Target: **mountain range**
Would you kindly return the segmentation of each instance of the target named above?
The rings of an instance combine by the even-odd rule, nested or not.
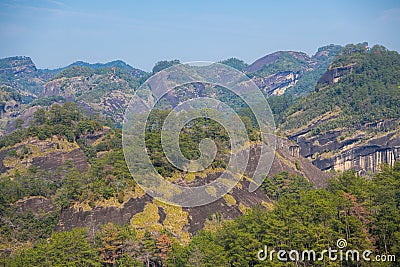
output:
[[[378,45],[370,48],[367,43],[342,46],[330,45],[322,47],[313,55],[292,51],[279,51],[265,56],[249,64],[237,58],[226,59],[220,62],[239,70],[251,78],[259,87],[267,98],[275,117],[277,141],[276,156],[269,174],[261,188],[252,193],[247,190],[259,155],[257,129],[245,107],[239,105],[236,109],[249,122],[247,131],[253,135],[249,165],[245,175],[229,194],[209,205],[193,208],[169,206],[149,197],[132,181],[123,156],[121,141],[121,127],[124,112],[135,91],[152,73],[135,68],[120,60],[94,64],[78,61],[62,68],[52,70],[38,69],[29,57],[20,56],[0,59],[0,144],[1,220],[10,223],[2,226],[1,248],[14,249],[22,244],[36,241],[37,236],[46,238],[54,231],[70,231],[78,227],[88,227],[91,238],[107,223],[112,222],[118,225],[131,225],[139,233],[166,231],[182,242],[188,242],[194,234],[205,227],[211,227],[215,220],[231,220],[257,205],[273,210],[278,190],[296,190],[307,182],[314,188],[325,188],[329,180],[339,172],[353,170],[366,177],[382,169],[383,164],[394,166],[400,157],[400,54]],[[159,146],[159,133],[153,128],[146,137],[152,159],[158,171],[178,183],[196,185],[216,179],[225,165],[223,155],[208,169],[206,175],[181,173],[168,166]],[[190,134],[207,135],[204,124],[219,130],[215,134],[217,146],[226,146],[223,131],[208,122],[200,121],[185,129],[180,138],[186,142],[182,149],[187,155],[195,157],[197,145],[189,138]],[[156,64],[153,73],[180,61],[161,61]],[[155,114],[154,126],[167,115],[161,111]],[[268,183],[279,178],[284,180],[278,189]],[[205,88],[195,85],[191,92],[205,92]],[[231,97],[219,92],[221,98],[236,103]],[[178,95],[168,97],[169,102],[179,101]]]

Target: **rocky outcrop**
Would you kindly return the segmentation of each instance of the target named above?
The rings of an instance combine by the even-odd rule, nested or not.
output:
[[[356,64],[354,63],[341,67],[335,67],[327,70],[321,77],[318,81],[317,86],[319,88],[330,85],[336,83],[343,77],[347,74],[352,72]]]
[[[22,200],[20,200],[13,204],[14,207],[18,208],[18,210],[24,213],[28,213],[30,212],[36,215],[40,215],[56,211],[57,209],[52,200],[41,196],[35,196],[33,197],[29,197]]]
[[[318,159],[314,161],[315,165],[322,169],[328,170],[329,169],[333,169],[337,171],[343,171],[351,169],[359,171],[363,173],[370,171],[373,172],[380,171],[382,164],[388,164],[389,166],[393,166],[395,162],[400,160],[400,147],[392,147],[370,146],[357,147],[359,148],[346,151],[339,155],[331,158],[323,159]]]
[[[32,138],[22,143],[20,143],[10,148],[4,149],[0,151],[0,175],[7,175],[15,173],[17,171],[22,174],[25,173],[30,166],[36,166],[43,170],[50,171],[55,170],[66,162],[69,161],[73,163],[74,167],[81,171],[85,171],[89,165],[86,155],[79,147],[76,143],[71,143],[63,139],[59,139],[58,137],[54,137],[44,140],[39,140],[36,138]],[[14,155],[8,153],[12,150],[15,151]]]
[[[323,172],[316,166],[312,164],[309,159],[303,156],[302,150],[301,146],[290,140],[283,138],[278,138],[277,140],[275,157],[270,171],[269,176],[280,173],[284,171],[291,173],[295,173],[299,175],[302,175],[317,187],[322,187],[326,186],[327,180],[331,177],[329,173]]]
[[[253,78],[254,82],[267,94],[272,95],[283,95],[290,87],[290,92],[297,95],[306,94],[314,90],[319,78],[326,70],[328,66],[333,60],[335,56],[341,52],[342,46],[330,45],[319,48],[316,54],[311,57],[304,53],[291,51],[279,51],[265,56],[257,60],[246,68],[244,72]]]
[[[296,84],[300,77],[300,75],[301,74],[290,71],[285,71],[287,72],[281,72],[265,77],[266,78],[254,77],[253,80],[257,86],[266,93],[270,95],[281,95],[285,93],[286,89]]]
[[[20,76],[24,74],[28,74],[33,73],[37,71],[35,64],[33,62],[30,57],[20,56],[15,56],[17,57],[12,57],[8,58],[0,59],[0,75],[8,76],[9,75]]]
[[[400,145],[400,130],[398,130],[399,120],[389,120],[365,125],[354,128],[352,136],[348,134],[348,129],[330,131],[312,136],[310,134],[312,127],[304,129],[288,137],[295,141],[301,147],[300,154],[304,157],[311,159],[313,164],[321,170],[329,170],[344,171],[350,169],[357,170],[363,172],[370,171],[374,172],[378,170],[382,164],[388,164],[393,166],[395,161],[400,160],[400,155],[399,151]],[[379,133],[378,137],[375,133]]]
[[[64,78],[64,77],[57,79],[52,80],[44,84],[42,92],[40,93],[40,97],[55,96],[61,96],[72,99],[78,96],[87,91],[92,89],[93,85],[89,77],[85,77],[79,76],[80,77]]]
[[[98,206],[90,210],[77,209],[72,207],[62,210],[55,230],[70,230],[76,227],[86,227],[92,232],[97,232],[104,223],[112,222],[121,225],[129,224],[132,218],[137,214],[143,211],[146,205],[153,203],[151,196],[145,195],[138,198],[132,198],[120,207],[112,206],[105,207]],[[231,193],[235,200],[235,204],[228,203],[224,198],[222,198],[210,204],[193,208],[183,208],[183,212],[187,212],[187,218],[188,224],[185,226],[186,232],[193,233],[203,228],[206,221],[212,214],[219,213],[224,219],[232,219],[243,213],[242,207],[249,207],[269,201],[265,194],[258,190],[252,193],[247,190],[249,182],[244,180],[241,187],[236,187]],[[169,216],[159,203],[154,202],[161,209],[164,216],[160,216],[159,223],[163,224],[166,216]]]
[[[102,225],[111,222],[121,225],[128,224],[133,215],[143,211],[146,204],[151,202],[153,200],[147,194],[142,197],[138,198],[132,198],[121,207],[110,206],[108,207],[99,206],[89,210],[83,210],[82,208],[76,209],[73,207],[66,208],[62,210],[57,224],[55,230],[60,231],[70,230],[76,227],[86,227],[93,233],[98,231]]]

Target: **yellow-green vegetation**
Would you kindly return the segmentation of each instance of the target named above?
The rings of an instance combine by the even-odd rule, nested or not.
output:
[[[250,211],[250,207],[245,206],[243,203],[239,203],[239,210],[240,210],[242,214],[245,214],[249,209]]]
[[[90,206],[89,201],[85,201],[83,202],[77,202],[73,203],[73,208],[78,211],[78,210],[87,211],[91,211],[93,208]]]
[[[107,198],[101,198],[94,202],[95,203],[90,203],[90,201],[86,200],[82,202],[75,202],[73,205],[75,209],[81,209],[85,211],[92,210],[93,207],[98,207],[96,206],[103,207],[113,207],[122,208],[124,204],[130,200],[132,198],[139,198],[145,195],[145,192],[139,185],[135,184],[132,191],[129,186],[122,191],[119,192],[117,196],[115,196],[105,199]]]
[[[136,184],[133,191],[132,190],[126,191],[124,195],[124,199],[123,202],[127,202],[129,199],[134,198],[139,198],[145,195],[146,193],[140,186]]]
[[[164,221],[163,220],[163,224],[166,230],[167,230],[176,237],[182,242],[185,243],[189,241],[189,237],[188,233],[183,230],[184,226],[188,224],[188,212],[184,211],[183,211],[182,207],[166,204],[158,201],[154,202],[161,207],[162,207],[166,215],[166,217]]]
[[[269,211],[271,211],[274,207],[273,203],[264,201],[262,201],[261,204],[263,206]]]
[[[236,201],[234,197],[230,194],[228,194],[228,193],[223,196],[223,197],[225,200],[228,206],[231,206],[236,205]]]
[[[308,128],[309,126],[314,124],[318,122],[319,121],[324,121],[337,116],[341,113],[341,111],[340,107],[336,106],[335,107],[332,111],[330,111],[325,113],[318,116],[314,116],[311,120],[308,120],[306,124],[301,126],[301,127],[287,131],[285,131],[285,134],[288,135],[293,134],[294,132],[303,130]],[[299,118],[303,115],[304,111],[300,112],[296,112],[290,115],[289,117],[290,119]]]
[[[243,188],[243,184],[239,181],[235,186],[236,188],[241,189]],[[243,179],[247,179],[248,177],[244,175],[243,176],[241,180],[242,182]]]
[[[85,228],[62,232],[54,232],[52,228],[45,239],[37,239],[31,244],[14,249],[12,254],[0,258],[0,263],[6,266],[41,266],[45,259],[52,266],[61,265],[71,259],[90,260],[91,266],[101,266],[116,262],[129,266],[143,266],[147,263],[177,266],[177,262],[184,263],[178,266],[192,266],[193,261],[200,266],[224,266],[231,263],[240,266],[247,266],[254,262],[255,244],[258,250],[260,244],[281,244],[287,248],[296,243],[300,246],[306,242],[309,249],[318,250],[322,244],[335,244],[338,238],[349,234],[353,249],[360,251],[368,249],[377,253],[386,249],[392,253],[397,249],[400,220],[396,198],[400,189],[400,182],[397,178],[400,174],[400,164],[396,163],[393,168],[385,167],[377,174],[367,178],[359,176],[354,172],[345,172],[329,182],[329,187],[319,189],[303,188],[299,189],[298,185],[290,185],[290,190],[280,192],[280,198],[273,207],[267,203],[262,203],[266,208],[258,206],[249,209],[240,204],[241,209],[244,214],[235,219],[227,221],[217,212],[209,216],[202,231],[198,231],[188,243],[178,242],[171,231],[151,232],[129,226],[121,226],[110,223],[103,225],[96,235],[95,242],[89,242]],[[158,205],[162,206],[166,213],[181,213],[178,206],[171,209],[162,203],[151,203],[135,218],[142,217],[136,221],[146,227],[149,219],[154,225],[154,218],[144,219],[143,213],[148,216],[155,215]],[[170,225],[177,221],[180,225],[181,216],[171,218]],[[368,213],[369,206],[375,207],[376,211]],[[78,266],[85,266],[84,262],[76,262]],[[281,178],[287,176],[280,173]],[[2,229],[8,225],[1,225]],[[398,266],[393,264],[387,266]]]
[[[196,176],[193,172],[188,172],[188,173],[184,175],[184,179],[190,182],[194,180],[195,180]]]
[[[136,214],[131,218],[130,223],[131,227],[137,230],[138,232],[139,233],[144,234],[146,230],[147,231],[154,233],[154,232],[158,233],[163,230],[163,226],[158,222],[160,218],[160,217],[158,213],[158,205],[157,205],[153,203],[149,203],[143,208],[145,209],[141,212]]]
[[[206,220],[204,226],[204,230],[209,231],[214,233],[218,231],[218,230],[222,228],[224,222],[228,221],[226,220],[224,220],[219,213],[217,213],[210,216]]]

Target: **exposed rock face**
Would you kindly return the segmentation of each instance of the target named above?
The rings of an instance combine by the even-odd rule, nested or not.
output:
[[[329,69],[328,69],[318,81],[317,85],[319,86],[317,87],[321,87],[333,84],[338,82],[340,78],[341,78],[346,75],[346,74],[351,73],[355,66],[355,63],[342,67],[337,67]]]
[[[32,164],[35,165],[40,166],[41,169],[48,170],[52,170],[63,164],[65,162],[69,160],[72,161],[75,167],[79,171],[84,171],[88,168],[88,164],[86,156],[82,150],[78,148],[66,153],[57,153],[59,152],[50,153],[43,157],[38,157],[32,160]]]
[[[348,151],[339,156],[334,158],[334,162],[316,161],[316,165],[325,168],[333,165],[333,168],[337,171],[343,171],[351,169],[362,171],[370,171],[375,172],[379,170],[382,164],[387,164],[393,166],[395,161],[400,161],[400,147],[384,148],[377,146],[371,146],[369,147],[362,147]]]
[[[41,87],[44,82],[41,72],[37,70],[37,68],[29,57],[18,56],[14,57],[0,59],[0,136],[8,133],[14,130],[15,120],[18,118],[22,118],[27,124],[26,116],[23,114],[27,114],[26,109],[31,108],[26,104],[36,98],[35,92]]]
[[[108,207],[95,207],[94,209],[85,211],[81,209],[76,210],[73,206],[62,210],[55,230],[60,231],[70,230],[76,227],[86,227],[93,233],[98,231],[102,225],[111,222],[121,225],[128,224],[133,215],[143,211],[145,205],[151,202],[152,198],[147,195],[139,198],[132,198],[122,206],[122,208],[112,206]]]
[[[310,128],[305,129],[291,136],[290,139],[295,140],[301,148],[300,154],[304,157],[312,159],[313,164],[322,170],[333,170],[342,171],[352,169],[363,171],[377,171],[383,163],[393,166],[395,161],[400,160],[400,155],[399,151],[400,145],[400,130],[398,130],[399,123],[398,119],[393,121],[386,121],[370,124],[357,128],[352,136],[343,136],[343,130],[330,131],[322,134],[309,137],[308,135]],[[388,128],[392,128],[395,130],[381,131]],[[380,132],[379,136],[375,136],[375,132]]]
[[[11,148],[0,151],[0,175],[14,173],[16,170],[23,174],[31,165],[36,166],[43,170],[50,171],[54,170],[67,161],[71,161],[76,168],[80,171],[85,171],[89,165],[88,161],[86,156],[76,143],[71,143],[56,137],[45,140],[39,140],[36,138],[32,138]],[[15,150],[18,158],[8,155],[8,151]]]
[[[296,84],[301,74],[290,71],[285,71],[287,72],[281,72],[274,74],[271,75],[264,78],[256,77],[253,78],[253,80],[259,88],[263,90],[266,93],[270,95],[281,95],[285,93],[286,89]]]
[[[147,195],[136,198],[132,198],[126,202],[119,206],[98,206],[89,210],[84,210],[81,208],[70,207],[61,211],[56,230],[69,230],[75,227],[88,227],[92,235],[101,228],[99,227],[108,222],[113,222],[120,225],[128,224],[135,215],[143,211],[146,205],[154,203],[158,206],[159,221],[162,225],[168,215],[162,206]],[[225,219],[233,219],[243,213],[244,208],[251,207],[258,204],[263,205],[270,202],[267,196],[259,189],[253,192],[248,191],[250,182],[247,180],[243,180],[228,194],[234,198],[234,203],[229,203],[224,197],[212,203],[206,205],[193,208],[182,208],[187,217],[188,224],[183,227],[183,231],[187,231],[191,234],[203,228],[206,221],[210,216],[218,212]],[[278,138],[277,145],[276,155],[269,174],[270,177],[283,171],[303,175],[317,187],[325,186],[330,175],[321,171],[308,160],[300,155],[300,147],[287,139]],[[245,173],[251,173],[251,170],[255,168],[260,151],[253,147],[250,152],[250,161]]]
[[[73,98],[77,95],[82,94],[83,89],[83,92],[91,89],[92,85],[89,78],[78,76],[80,77],[65,78],[61,78],[50,81],[43,85],[43,90],[40,94],[40,97],[53,96],[62,96],[66,98]]]
[[[56,206],[54,204],[51,199],[49,199],[42,197],[38,196],[36,197],[30,197],[23,200],[20,200],[13,204],[14,206],[19,208],[21,212],[27,213],[31,212],[34,214],[39,215],[55,211],[57,210]]]
[[[296,94],[305,94],[313,91],[318,80],[335,57],[342,49],[340,46],[330,45],[318,49],[317,53],[311,57],[304,53],[291,51],[279,51],[265,56],[257,60],[246,68],[244,72],[253,77],[254,82],[266,93],[270,95],[281,95],[287,92],[290,88],[290,92]]]
[[[111,222],[121,225],[129,224],[133,216],[143,211],[146,205],[154,201],[149,195],[145,195],[139,198],[132,198],[121,207],[117,207],[113,206],[105,207],[98,206],[91,210],[76,209],[72,207],[62,210],[55,230],[70,230],[76,227],[88,227],[93,232],[97,232],[104,223]],[[217,201],[204,206],[193,208],[185,208],[182,210],[187,212],[187,219],[189,223],[185,228],[189,233],[193,233],[204,227],[204,223],[209,217],[217,212],[221,214],[224,219],[232,219],[242,214],[238,204],[249,207],[269,201],[265,194],[258,190],[252,193],[247,191],[248,181],[243,181],[243,188],[235,188],[232,193],[236,201],[236,205],[230,205],[222,198]],[[159,223],[163,224],[165,217],[160,215]],[[162,210],[161,206],[158,208]]]
[[[277,138],[276,154],[270,172],[268,176],[270,176],[286,171],[290,173],[294,173],[302,175],[306,178],[317,187],[322,187],[326,186],[327,180],[331,177],[329,173],[323,172],[318,168],[312,164],[312,162],[303,156],[302,150],[301,146],[298,145],[292,141],[282,138]]]
[[[289,151],[291,156],[294,157],[298,157],[296,158],[300,157],[300,146],[296,145],[291,145],[293,146],[289,146]]]
[[[16,119],[21,117],[25,109],[29,108],[29,104],[36,100],[35,105],[44,105],[39,100],[46,99],[49,103],[45,104],[46,106],[59,101],[75,102],[91,113],[95,113],[100,114],[112,119],[117,123],[121,123],[124,110],[133,94],[135,89],[139,86],[139,81],[148,74],[142,70],[136,69],[120,60],[109,62],[104,64],[100,63],[92,64],[80,61],[63,68],[52,70],[37,69],[35,65],[29,57],[18,56],[0,59],[0,135],[6,134],[12,131]],[[81,70],[86,67],[87,72]]]

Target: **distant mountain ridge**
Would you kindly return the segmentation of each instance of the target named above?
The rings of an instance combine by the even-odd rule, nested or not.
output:
[[[360,169],[376,169],[380,161],[375,159],[369,163],[345,163],[349,161],[359,160],[363,161],[377,151],[390,154],[384,156],[374,155],[384,158],[383,162],[392,162],[398,152],[390,150],[396,143],[397,134],[389,135],[383,134],[397,125],[398,115],[396,105],[398,91],[393,87],[382,87],[383,79],[396,81],[399,76],[397,63],[398,53],[390,51],[383,47],[368,48],[368,42],[355,45],[349,45],[344,48],[333,44],[319,48],[315,55],[309,56],[303,52],[287,51],[279,51],[265,56],[250,64],[234,57],[220,62],[237,69],[250,76],[265,94],[272,96],[269,100],[276,117],[276,122],[284,135],[299,143],[301,147],[302,155],[311,159],[320,169],[347,169],[355,166]],[[93,64],[81,61],[74,62],[66,67],[54,70],[38,70],[29,57],[18,57],[0,59],[0,133],[5,134],[12,132],[15,128],[17,119],[22,119],[25,126],[29,123],[30,117],[38,107],[71,101],[76,103],[90,114],[97,114],[111,120],[118,125],[122,122],[123,113],[136,89],[151,74],[134,68],[121,60]],[[388,140],[361,143],[361,140],[371,140],[371,130],[365,131],[368,127],[386,136]],[[361,146],[375,146],[371,153],[364,150],[356,152],[364,158],[355,157],[349,148]],[[340,128],[345,125],[354,127],[354,134]],[[171,63],[176,61],[159,61],[159,66]],[[380,87],[379,97],[373,89]],[[356,84],[350,79],[360,79]],[[363,119],[367,113],[370,119]],[[343,108],[347,109],[345,118]],[[358,101],[350,101],[356,97]],[[367,110],[375,110],[373,114]],[[351,156],[343,156],[345,152]]]
[[[25,120],[30,116],[25,116],[26,110],[35,106],[48,105],[55,102],[75,101],[90,113],[98,113],[120,123],[122,118],[122,113],[134,91],[151,74],[133,67],[121,60],[116,60],[105,63],[90,63],[82,61],[77,61],[65,67],[54,69],[38,69],[30,57],[17,56],[0,59],[0,84],[3,97],[0,98],[2,109],[0,128],[0,134],[9,132],[14,129],[15,120],[19,117]],[[317,79],[313,65],[323,69],[323,64],[317,65],[321,62],[330,63],[332,53],[326,53],[327,57],[323,56],[321,51],[330,51],[337,46],[332,45],[318,50],[317,54],[311,57],[301,52],[277,52],[266,56],[249,65],[241,60],[233,58],[221,62],[243,71],[248,75],[258,84],[265,94],[274,95],[280,95],[286,92],[297,95],[306,94],[313,90]],[[10,92],[14,97],[12,102],[6,100]],[[309,73],[315,73],[313,79],[308,79]]]

